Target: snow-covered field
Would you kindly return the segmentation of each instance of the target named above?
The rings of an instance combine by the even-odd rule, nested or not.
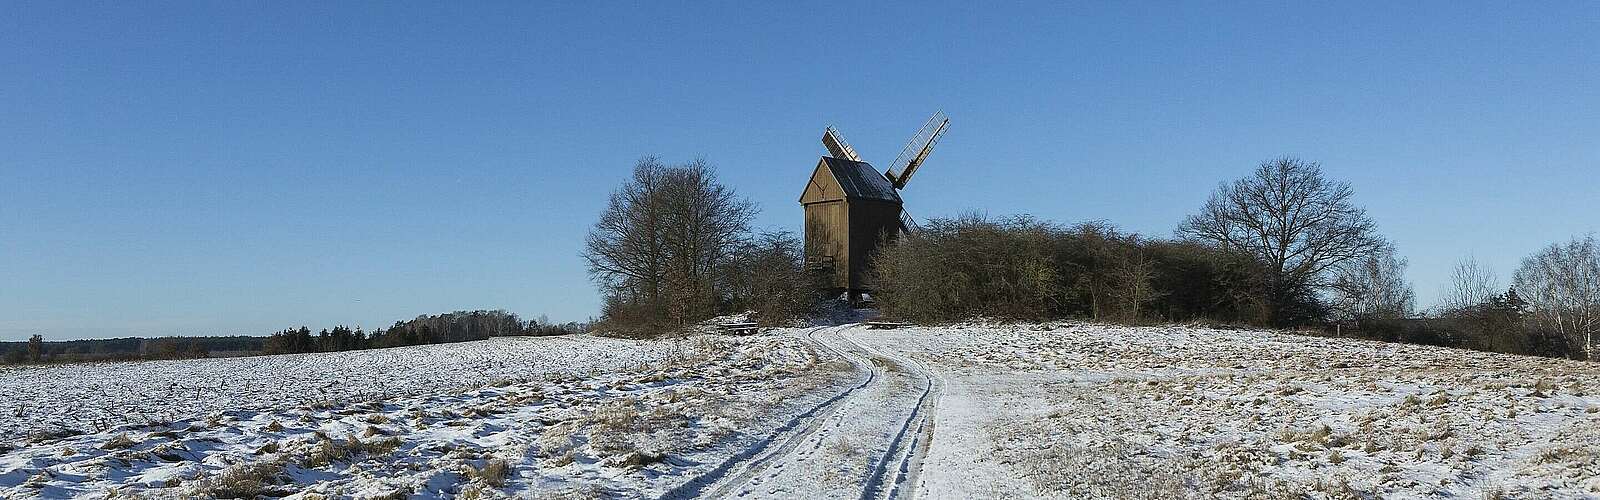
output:
[[[642,342],[587,337],[516,339],[360,352],[217,360],[85,365],[0,372],[8,434],[0,453],[0,498],[102,497],[108,491],[133,497],[448,498],[736,497],[741,498],[1595,498],[1600,482],[1600,368],[1588,363],[1254,331],[1056,323],[872,330],[855,325],[777,330],[750,337],[692,336],[686,339]]]
[[[267,409],[428,394],[508,380],[518,381],[558,374],[600,373],[650,364],[684,354],[682,344],[635,341],[585,336],[577,337],[508,337],[478,342],[416,346],[360,351],[237,358],[59,365],[51,367],[0,367],[0,415],[12,417],[0,420],[0,440],[44,432],[95,430],[120,424],[160,422],[225,410]]]
[[[1289,498],[1532,498],[1595,497],[1600,489],[1600,374],[1596,364],[1364,341],[1307,337],[1279,333],[1166,327],[1141,328],[1080,324],[954,327],[858,333],[857,340],[924,361],[945,381],[920,492],[935,497],[1179,498],[1184,497]]]
[[[789,411],[828,398],[853,376],[848,363],[820,356],[798,331],[743,338],[704,337],[644,342],[589,337],[523,338],[354,352],[190,361],[85,365],[6,371],[1,388],[19,417],[5,420],[9,429],[61,429],[81,421],[72,412],[95,414],[107,426],[78,435],[33,432],[26,438],[14,435],[0,446],[0,498],[103,497],[111,491],[131,497],[170,498],[240,497],[353,498],[552,496],[556,497],[653,496],[703,475],[772,431]]]

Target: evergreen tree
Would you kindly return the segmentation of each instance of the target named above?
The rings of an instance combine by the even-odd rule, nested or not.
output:
[[[1526,316],[1528,304],[1518,294],[1514,286],[1509,288],[1507,292],[1497,297],[1497,309],[1503,311],[1519,322]]]
[[[293,346],[291,352],[300,353],[309,352],[313,351],[314,341],[309,328],[302,326],[294,333],[294,340],[291,345]]]

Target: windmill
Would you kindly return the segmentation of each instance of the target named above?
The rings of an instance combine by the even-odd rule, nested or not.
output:
[[[868,290],[867,279],[871,258],[880,243],[897,237],[900,232],[916,230],[915,222],[906,213],[899,193],[925,161],[948,126],[949,120],[942,112],[936,112],[911,139],[887,169],[881,172],[862,159],[834,127],[826,127],[822,140],[830,155],[822,157],[810,178],[800,200],[805,212],[805,254],[808,268],[826,275],[831,288],[848,292],[852,301]]]

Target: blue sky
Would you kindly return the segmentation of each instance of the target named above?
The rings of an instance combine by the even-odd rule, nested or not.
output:
[[[1520,258],[1549,243],[1600,228],[1600,10],[1594,3],[1404,3],[1214,3],[1121,2],[1012,4],[612,3],[446,5],[342,2],[65,5],[30,1],[0,11],[0,339],[186,334],[261,334],[292,325],[358,324],[370,328],[423,313],[486,307],[573,321],[597,314],[598,300],[578,256],[583,236],[613,189],[642,155],[678,162],[702,156],[719,167],[724,181],[762,206],[759,227],[799,230],[798,194],[819,154],[822,127],[833,123],[868,160],[885,164],[932,111],[942,108],[953,119],[950,131],[904,195],[919,220],[975,209],[995,215],[1026,213],[1061,221],[1110,220],[1126,230],[1164,237],[1222,181],[1242,176],[1261,160],[1287,154],[1323,163],[1327,175],[1347,182],[1411,264],[1410,277],[1427,306],[1455,260],[1472,254],[1508,278]]]

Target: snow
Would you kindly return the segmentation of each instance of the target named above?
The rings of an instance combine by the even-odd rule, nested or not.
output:
[[[921,493],[936,498],[999,497],[1120,498],[1224,497],[1405,498],[1440,496],[1574,498],[1595,496],[1600,480],[1600,389],[1594,364],[1427,347],[1254,331],[1164,327],[1141,328],[1067,323],[1039,325],[985,325],[861,332],[858,340],[922,360],[946,381],[928,459]]]
[[[848,335],[855,328],[824,328],[810,331],[810,340],[846,359],[865,374],[842,395],[814,413],[805,424],[795,427],[781,442],[721,479],[712,487],[693,492],[712,497],[763,498],[877,498],[893,494],[911,482],[927,435],[932,429],[927,420],[935,388],[914,361],[863,346]]]
[[[858,325],[774,329],[745,338],[700,334],[671,340],[635,341],[585,336],[526,338],[343,353],[14,369],[0,372],[0,409],[15,417],[0,421],[0,498],[103,497],[105,492],[160,498],[262,494],[292,498],[711,497],[768,498],[1423,498],[1594,498],[1600,486],[1600,367],[1588,363],[1262,331],[1070,323],[972,324],[873,331]]]
[[[172,362],[81,365],[7,372],[5,386],[12,395],[34,380],[45,387],[27,388],[27,399],[5,402],[12,407],[43,410],[50,404],[28,398],[44,396],[57,405],[87,394],[103,399],[77,399],[74,410],[109,416],[129,407],[135,411],[116,426],[73,436],[39,434],[0,453],[0,498],[99,497],[105,491],[160,497],[221,497],[241,491],[294,498],[371,497],[405,494],[427,497],[565,495],[655,496],[709,471],[726,457],[766,437],[783,417],[838,393],[853,373],[835,358],[822,357],[796,332],[736,338],[702,336],[680,340],[626,341],[594,337],[520,338],[371,351]],[[6,423],[15,429],[34,429],[73,422],[60,410]],[[206,390],[162,390],[178,380]],[[491,472],[497,463],[507,470],[502,478]],[[174,414],[172,421],[150,420]]]
[[[0,421],[0,440],[40,433],[92,430],[121,424],[161,422],[218,411],[264,409],[342,401],[376,399],[425,394],[505,380],[520,380],[556,374],[614,370],[660,361],[675,354],[672,345],[588,336],[511,337],[459,344],[442,344],[359,351],[236,358],[58,365],[47,367],[0,367],[0,385],[7,393],[0,401],[0,414],[14,417]]]

